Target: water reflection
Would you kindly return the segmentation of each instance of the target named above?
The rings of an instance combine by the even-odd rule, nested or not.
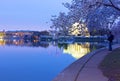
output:
[[[33,40],[22,40],[24,39],[19,40],[15,39],[13,40],[5,39],[7,40],[3,39],[0,39],[0,46],[5,46],[3,45],[10,46],[21,46],[34,47],[39,47],[40,46],[46,48],[49,46],[49,42],[40,42],[36,40],[31,41]]]
[[[47,48],[52,45],[53,46],[55,46],[57,48],[62,49],[64,54],[68,54],[77,59],[82,57],[88,53],[92,51],[102,47],[103,46],[99,44],[101,43],[95,43],[91,42],[93,43],[88,42],[90,43],[86,42],[78,42],[80,43],[77,42],[73,44],[63,43],[53,42],[55,41],[51,42],[49,42],[34,40],[25,40],[21,39],[17,40],[17,39],[12,40],[6,39],[7,40],[1,39],[0,40],[0,45],[2,46],[6,45],[7,46],[19,46],[23,47],[21,46],[32,47],[40,47]]]
[[[93,50],[100,48],[103,45],[98,45],[101,43],[77,43],[71,44],[55,42],[49,42],[34,40],[27,40],[19,39],[21,40],[13,39],[14,40],[9,39],[3,40],[5,39],[0,39],[0,47],[1,51],[0,58],[0,77],[1,75],[0,81],[3,81],[3,79],[5,79],[4,81],[25,81],[42,81],[42,80],[46,81],[50,81],[59,73],[66,67],[72,63],[77,59],[82,57],[84,55],[87,53],[92,51]],[[59,54],[59,58],[58,55],[55,54]],[[77,58],[75,59],[73,58]],[[47,79],[46,77],[47,75]],[[51,68],[48,68],[49,67]],[[12,79],[14,80],[11,80]]]
[[[66,47],[68,48],[63,50],[63,51],[65,54],[69,54],[73,56],[73,57],[77,59],[84,56],[86,54],[90,52],[90,43],[79,44],[75,43],[76,44],[70,44]]]
[[[1,39],[0,40],[0,46],[4,46],[6,44],[5,40]]]
[[[78,42],[80,43],[77,42],[73,44],[64,44],[66,43],[58,44],[59,49],[60,48],[63,48],[63,52],[64,54],[68,54],[75,58],[76,59],[78,59],[82,57],[90,52],[100,48],[104,46],[103,45],[102,43],[98,43],[94,42],[96,43],[91,42],[93,43],[87,42]]]

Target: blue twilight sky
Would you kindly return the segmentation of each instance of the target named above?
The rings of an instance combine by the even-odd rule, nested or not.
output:
[[[58,15],[58,14],[60,11],[65,12],[69,11],[61,4],[64,2],[69,2],[72,0],[0,0],[0,31],[4,29],[7,30],[40,30],[38,31],[43,30],[49,29],[51,16],[54,15]]]

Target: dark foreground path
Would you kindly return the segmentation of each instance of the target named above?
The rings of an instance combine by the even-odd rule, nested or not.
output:
[[[112,77],[111,76],[109,77],[105,75],[105,72],[107,72],[107,69],[101,69],[100,66],[101,63],[109,53],[113,52],[112,51],[108,51],[108,49],[106,48],[102,48],[100,49],[95,51],[90,53],[91,54],[88,54],[82,58],[78,59],[77,61],[73,63],[61,72],[58,76],[53,79],[53,81],[114,81]],[[117,45],[113,45],[113,50],[120,47],[120,46],[118,43]]]

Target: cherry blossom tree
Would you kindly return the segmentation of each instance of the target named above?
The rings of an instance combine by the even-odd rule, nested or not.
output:
[[[67,35],[69,32],[71,28],[74,23],[85,23],[87,26],[89,30],[89,32],[91,32],[103,30],[112,30],[114,27],[115,20],[119,18],[117,17],[120,17],[120,0],[72,0],[71,3],[63,3],[63,5],[70,11],[66,14],[64,13],[60,13],[59,16],[55,17],[54,16],[52,20],[53,26],[52,24],[51,28],[55,28],[56,29],[60,32],[64,33],[64,35]]]

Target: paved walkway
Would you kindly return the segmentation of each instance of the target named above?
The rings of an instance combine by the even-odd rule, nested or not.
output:
[[[102,48],[100,49],[95,51],[89,54],[88,54],[82,58],[79,59],[73,63],[69,66],[56,77],[52,80],[54,81],[108,81],[108,77],[107,79],[104,75],[103,77],[102,71],[98,68],[98,66],[100,63],[109,52],[107,48]],[[119,48],[117,47],[120,47],[120,45],[115,45],[114,44],[113,49]]]

